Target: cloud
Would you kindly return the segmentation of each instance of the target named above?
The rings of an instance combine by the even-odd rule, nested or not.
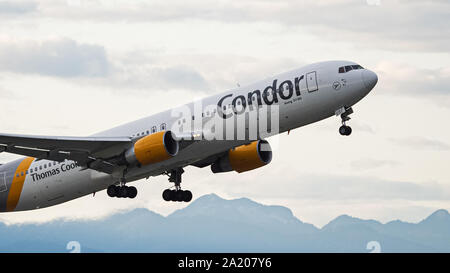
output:
[[[379,80],[376,92],[383,95],[392,96],[401,96],[418,99],[424,99],[445,108],[450,108],[450,68],[445,62],[441,63],[441,67],[433,68],[421,68],[412,65],[399,62],[384,61],[377,64],[374,69],[378,75]]]
[[[233,192],[232,195],[250,196],[254,198],[292,198],[300,200],[306,200],[347,201],[372,202],[375,200],[388,200],[392,201],[396,200],[419,201],[447,201],[450,197],[450,188],[446,185],[433,182],[421,183],[406,181],[395,181],[372,177],[355,176],[335,175],[309,174],[305,173],[283,180],[283,186],[269,178],[259,177],[257,183],[258,191],[253,191],[251,186],[256,184],[248,185],[248,180],[237,176],[234,181],[241,186],[233,186],[228,184],[227,188],[224,192]]]
[[[208,89],[208,84],[204,77],[192,67],[185,65],[180,65],[176,64],[172,65],[161,65],[148,62],[150,63],[142,64],[116,63],[114,69],[108,77],[96,82],[114,88],[137,88],[146,91],[163,90],[178,89],[204,91]]]
[[[154,52],[134,51],[130,53],[112,56],[112,63],[109,75],[104,78],[95,78],[83,79],[84,83],[101,85],[109,87],[113,90],[119,90],[128,89],[136,93],[176,89],[183,90],[189,90],[204,94],[211,94],[235,88],[238,83],[243,87],[256,81],[269,76],[275,71],[288,70],[301,65],[294,61],[283,58],[268,60],[244,56],[228,54],[169,54],[163,55]]]
[[[334,42],[339,41],[345,41],[366,47],[399,51],[435,51],[446,52],[450,46],[450,3],[446,1],[383,1],[379,6],[369,5],[367,0],[305,1],[284,0],[278,1],[256,0],[236,1],[224,1],[212,6],[208,0],[196,0],[187,2],[178,0],[170,1],[118,1],[74,0],[63,4],[53,1],[42,3],[42,16],[47,17],[54,17],[78,20],[94,20],[115,21],[119,20],[151,22],[159,22],[193,20],[218,21],[228,23],[270,23],[281,24],[291,27],[300,27],[308,30],[312,33]]]
[[[428,51],[447,52],[450,43],[449,26],[450,6],[448,2],[439,1],[384,1],[378,6],[369,6],[365,0],[355,0],[351,1],[336,1],[321,8],[320,3],[314,4],[308,3],[307,7],[311,12],[305,12],[306,15],[302,16],[295,20],[296,24],[302,23],[310,27],[322,36],[326,37],[331,41],[348,41],[354,45],[358,45],[363,48],[380,49],[395,51]]]
[[[13,92],[7,89],[5,89],[0,86],[0,98],[3,99],[13,99],[17,98],[16,94]]]
[[[188,64],[184,64],[182,60],[168,63],[168,59],[155,56],[148,56],[137,53],[129,54],[112,59],[108,56],[104,47],[100,45],[80,43],[71,39],[61,38],[39,42],[29,40],[23,41],[8,41],[0,42],[0,70],[25,74],[33,74],[74,79],[75,83],[83,84],[83,83],[106,86],[114,89],[135,88],[149,91],[158,90],[169,90],[174,88],[204,91],[208,90],[208,84],[206,79],[193,67]]]
[[[380,83],[389,90],[385,90],[385,94],[401,95],[405,94],[423,97],[428,97],[432,96],[439,99],[439,96],[450,96],[450,66],[444,66],[440,68],[432,69],[417,68],[410,65],[400,63],[384,61],[378,64],[376,68],[378,75],[379,73]]]
[[[410,137],[406,138],[392,138],[390,139],[393,143],[415,150],[419,149],[424,150],[442,151],[446,151],[450,150],[450,146],[447,144],[439,140],[422,137]]]
[[[27,74],[36,74],[60,77],[77,77],[81,76],[90,77],[99,77],[107,75],[110,65],[107,58],[105,50],[102,46],[87,44],[82,44],[70,39],[58,39],[54,40],[49,40],[41,42],[30,41],[12,42],[3,42],[0,46],[0,68],[1,70]]]
[[[396,161],[390,160],[385,160],[371,159],[367,158],[365,159],[361,159],[351,162],[351,166],[356,169],[361,170],[366,170],[375,169],[383,167],[394,167],[399,165],[400,163]]]
[[[0,14],[5,15],[12,15],[23,14],[32,12],[37,11],[38,4],[36,2],[32,1],[25,1],[15,0],[13,1],[1,1],[0,4]]]

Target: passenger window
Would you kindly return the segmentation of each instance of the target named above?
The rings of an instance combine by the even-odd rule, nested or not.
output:
[[[165,131],[166,129],[166,124],[164,123],[163,122],[160,126],[161,131]]]
[[[345,71],[344,67],[339,67],[339,73],[345,73]]]
[[[47,164],[44,164],[44,168],[47,168]]]
[[[33,169],[30,169],[30,173],[33,173]]]
[[[152,126],[151,132],[154,133],[156,133],[157,128],[155,127],[157,126]]]
[[[19,173],[17,173],[16,175],[17,179],[19,177]]]
[[[347,72],[348,72],[352,70],[352,67],[350,66],[345,66],[346,73]]]
[[[39,166],[39,170],[42,170],[42,166],[43,165]]]

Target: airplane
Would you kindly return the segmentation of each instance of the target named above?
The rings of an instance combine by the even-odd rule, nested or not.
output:
[[[264,136],[278,134],[334,116],[340,117],[339,134],[349,136],[353,131],[347,124],[353,111],[352,106],[366,96],[377,85],[378,78],[375,73],[352,61],[327,61],[312,64],[241,87],[202,99],[200,107],[196,101],[177,108],[187,110],[188,114],[173,114],[175,108],[86,137],[48,136],[0,134],[0,151],[26,156],[0,166],[0,212],[24,211],[49,207],[104,190],[109,197],[124,198],[136,198],[137,188],[125,184],[140,179],[163,175],[167,175],[174,186],[168,188],[162,194],[164,201],[187,202],[192,201],[192,193],[180,187],[185,166],[208,167],[215,173],[235,171],[239,173],[248,171],[267,165],[272,160],[272,150]],[[206,124],[214,119],[215,125],[239,119],[243,115],[243,130],[231,129],[216,133],[213,126],[206,128]],[[272,129],[268,124],[265,130],[269,134],[252,133],[252,128],[265,123],[275,124]],[[256,120],[249,120],[248,109],[264,109],[256,115]],[[219,137],[228,134],[232,137]],[[275,110],[266,110],[272,106]]]

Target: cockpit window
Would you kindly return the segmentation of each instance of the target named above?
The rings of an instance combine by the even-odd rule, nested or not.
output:
[[[339,67],[339,73],[344,73],[348,72],[352,70],[365,69],[362,66],[358,65],[351,65],[347,66]]]
[[[363,69],[363,67],[359,65],[352,65],[353,70],[362,69]]]

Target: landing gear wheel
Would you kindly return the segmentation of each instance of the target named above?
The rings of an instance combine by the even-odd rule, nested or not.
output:
[[[174,200],[172,201],[181,202],[184,200],[184,191],[180,190],[176,191],[175,191],[173,195],[174,195]]]
[[[129,187],[123,186],[122,187],[118,187],[118,192],[117,197],[122,198],[126,198],[128,195],[128,190],[127,188]]]
[[[165,191],[164,189],[162,196],[165,201],[171,201],[172,199],[172,191],[170,189],[166,189]]]
[[[339,133],[344,136],[349,136],[352,132],[352,130],[350,126],[342,125],[339,129]]]
[[[352,131],[352,128],[350,126],[346,126],[347,128],[346,136],[347,136],[351,135]]]
[[[109,197],[126,198],[130,198],[132,199],[136,197],[137,195],[137,189],[134,187],[122,186],[118,186],[112,185],[107,188],[107,193]]]
[[[182,201],[186,202],[190,202],[191,201],[193,196],[191,191],[187,190],[188,191],[184,191],[184,200]]]
[[[107,193],[109,197],[117,197],[117,187],[114,185],[110,185],[107,189]]]
[[[137,195],[137,189],[134,187],[127,187],[127,197],[132,199],[136,197]]]

